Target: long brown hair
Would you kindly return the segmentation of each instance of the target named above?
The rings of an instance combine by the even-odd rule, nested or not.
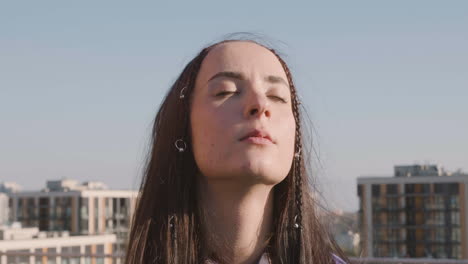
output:
[[[203,263],[209,257],[220,256],[215,252],[207,252],[202,230],[201,215],[197,199],[197,181],[195,175],[199,172],[191,149],[190,120],[190,100],[198,72],[205,57],[213,47],[221,43],[240,40],[224,40],[204,48],[187,64],[166,95],[155,118],[152,133],[152,145],[148,156],[135,211],[132,220],[126,258],[126,264],[156,263],[161,264],[192,264]],[[292,109],[296,123],[295,155],[293,164],[286,178],[274,187],[273,234],[266,249],[273,263],[291,264],[300,263],[333,263],[332,253],[344,259],[346,258],[320,222],[317,214],[319,206],[310,186],[305,156],[308,152],[303,150],[303,144],[301,124],[300,105],[290,71],[286,63],[275,50],[252,40],[241,40],[253,42],[266,48],[273,52],[282,65],[289,81],[292,101]],[[173,143],[181,138],[186,142],[187,150],[178,152]]]

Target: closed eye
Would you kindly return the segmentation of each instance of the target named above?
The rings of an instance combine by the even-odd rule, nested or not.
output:
[[[283,103],[287,103],[287,101],[283,98],[279,96],[278,96],[270,95],[272,96],[268,96],[268,97],[273,99],[277,101],[279,101]]]
[[[236,94],[240,92],[234,91],[222,91],[214,95],[217,97],[221,97],[226,96],[230,94]]]

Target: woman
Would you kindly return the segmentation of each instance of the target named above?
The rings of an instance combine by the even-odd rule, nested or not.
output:
[[[226,40],[203,49],[185,68],[175,82],[166,96],[155,119],[152,136],[153,141],[133,220],[126,259],[127,263],[338,263],[345,257],[332,241],[319,222],[314,201],[307,181],[302,144],[299,104],[292,78],[288,67],[275,51],[253,41],[237,40]]]

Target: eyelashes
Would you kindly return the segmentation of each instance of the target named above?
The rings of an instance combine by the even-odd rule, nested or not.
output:
[[[215,94],[215,97],[223,98],[226,97],[236,95],[241,93],[237,91],[222,91],[220,92]],[[273,99],[271,100],[277,101],[283,103],[287,103],[286,99],[283,98],[279,96],[275,95],[269,95],[266,97]]]
[[[238,94],[241,92],[233,91],[222,91],[218,93],[214,96],[219,97],[224,97],[231,94]]]

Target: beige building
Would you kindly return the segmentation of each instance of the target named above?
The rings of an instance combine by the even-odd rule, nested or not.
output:
[[[95,235],[83,236],[69,236],[67,232],[41,232],[37,227],[23,228],[18,223],[11,226],[4,226],[0,227],[0,264],[40,264],[45,263],[50,264],[54,263],[95,264],[109,264],[122,262],[120,258],[110,258],[98,257],[104,254],[109,255],[113,255],[113,246],[116,242],[117,238],[114,234]]]
[[[437,166],[433,165],[411,165],[409,166],[394,166],[394,177],[358,177],[358,194],[360,201],[359,218],[361,245],[364,257],[399,257],[422,258],[443,258],[464,259],[468,258],[468,174],[458,173],[447,173]]]
[[[48,181],[45,189],[41,191],[29,192],[18,192],[9,194],[10,222],[19,222],[25,227],[38,227],[40,231],[68,231],[72,236],[79,235],[117,234],[117,247],[113,251],[119,251],[127,239],[130,222],[130,218],[134,209],[137,191],[123,190],[109,190],[104,184],[97,182],[88,182],[80,184],[73,180],[61,180],[57,181]]]

